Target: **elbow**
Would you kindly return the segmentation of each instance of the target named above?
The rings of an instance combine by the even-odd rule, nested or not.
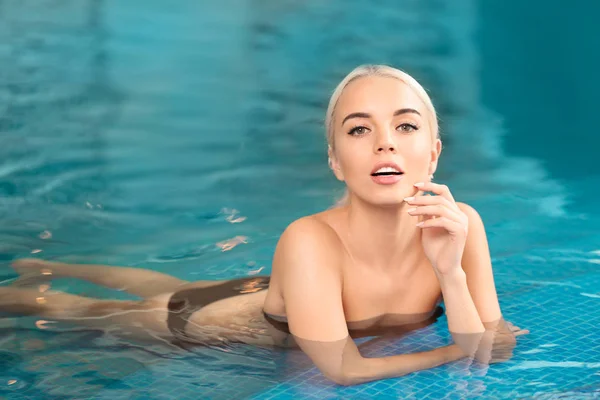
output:
[[[340,371],[341,372],[335,373],[325,373],[324,375],[331,381],[341,386],[352,386],[358,383],[351,376]]]
[[[337,384],[341,386],[348,387],[358,384],[355,382],[347,377],[342,377],[335,380],[333,381]]]
[[[361,362],[355,362],[351,364],[342,365],[336,372],[330,371],[323,374],[329,379],[339,385],[344,386],[351,386],[371,381],[373,378],[369,372],[368,374],[369,368],[364,365],[364,358]]]
[[[330,380],[339,385],[348,387],[366,382],[370,380],[370,379],[342,368],[339,372],[324,374]]]
[[[349,351],[342,355],[340,362],[323,364],[318,366],[322,374],[331,381],[341,386],[351,386],[371,381],[375,378],[377,369],[374,365],[375,359],[371,359],[363,358],[357,350]]]

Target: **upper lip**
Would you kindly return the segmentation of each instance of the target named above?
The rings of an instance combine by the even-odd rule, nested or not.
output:
[[[401,173],[404,173],[403,169],[400,168],[396,163],[392,162],[379,162],[381,163],[377,163],[371,172],[371,175],[381,168],[386,167],[391,167],[395,169]]]

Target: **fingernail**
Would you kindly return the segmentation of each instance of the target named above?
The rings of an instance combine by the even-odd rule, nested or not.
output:
[[[414,184],[415,187],[419,187],[423,186],[423,183],[421,182],[417,183]]]
[[[423,221],[418,223],[417,222],[416,226],[419,227],[423,225],[425,223]]]
[[[409,213],[414,212],[416,209],[416,207],[412,207],[414,208],[410,208],[406,211]]]
[[[414,197],[407,197],[403,199],[405,200],[403,201],[410,202],[414,200]]]

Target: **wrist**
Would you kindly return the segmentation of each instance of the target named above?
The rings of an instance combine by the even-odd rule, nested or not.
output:
[[[456,284],[457,283],[459,284],[466,281],[466,275],[464,271],[460,265],[444,273],[439,273],[438,276],[440,283]]]

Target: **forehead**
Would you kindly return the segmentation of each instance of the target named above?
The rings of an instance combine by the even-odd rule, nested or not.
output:
[[[418,110],[424,117],[426,114],[425,106],[423,102],[413,89],[401,80],[392,77],[370,76],[356,79],[346,86],[338,101],[335,112],[336,116],[344,115],[354,112],[365,112],[374,115],[391,115],[394,111],[404,108],[412,108]]]

